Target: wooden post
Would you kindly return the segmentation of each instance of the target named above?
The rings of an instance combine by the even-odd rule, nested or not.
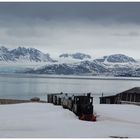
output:
[[[127,92],[126,101],[128,101],[128,94]]]
[[[136,102],[136,94],[134,94],[134,102]]]
[[[130,93],[130,103],[132,100],[132,95]]]
[[[123,95],[121,92],[120,97],[120,101],[122,101],[122,97]]]

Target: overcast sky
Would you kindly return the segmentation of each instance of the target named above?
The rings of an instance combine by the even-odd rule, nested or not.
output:
[[[96,58],[105,55],[121,53],[140,59],[140,3],[88,3],[66,3],[61,3],[0,3],[0,45],[3,45],[9,48],[15,48],[19,46],[26,47],[33,47],[47,53],[50,53],[52,57],[58,55],[62,53],[68,53],[81,52],[89,54],[94,58]]]

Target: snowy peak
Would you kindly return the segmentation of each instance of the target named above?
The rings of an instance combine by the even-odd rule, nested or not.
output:
[[[8,49],[6,47],[2,46],[0,48],[0,52],[4,52],[2,53],[8,52]]]
[[[45,54],[38,50],[34,48],[31,48],[19,47],[10,51],[5,47],[1,47],[0,50],[0,61],[4,61],[9,62],[7,61],[18,62],[22,61],[29,62],[55,62],[50,56],[49,54]]]
[[[101,58],[96,59],[96,61],[102,62],[107,63],[105,62],[114,63],[134,63],[137,61],[131,57],[121,54],[113,54],[115,55],[104,56]]]
[[[2,46],[1,48],[0,46],[0,61],[8,62],[9,61],[14,61],[14,60],[13,56],[10,52],[6,47]]]
[[[19,47],[18,48],[11,51],[11,52],[15,57],[16,60],[26,60],[30,61],[39,62],[43,61],[44,62],[49,62],[47,61],[52,62],[54,61],[54,60],[50,58],[49,54],[45,54],[38,50],[33,48],[29,48]]]
[[[79,53],[70,54],[66,53],[60,55],[59,57],[62,58],[69,58],[81,60],[86,59],[91,59],[91,56],[87,54],[81,53],[77,52]]]

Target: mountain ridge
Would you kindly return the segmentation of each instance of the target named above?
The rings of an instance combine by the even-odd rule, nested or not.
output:
[[[58,64],[52,64],[46,65],[37,69],[32,69],[31,71],[27,71],[27,73],[45,74],[55,74],[72,75],[87,75],[102,76],[100,75],[107,76],[121,76],[128,77],[126,76],[133,77],[139,77],[140,75],[140,64],[134,61],[118,63],[113,64],[111,63],[106,63],[95,60],[90,61],[88,60],[87,60],[79,62],[70,64],[66,63]]]
[[[1,48],[0,46],[0,61],[11,62],[11,61],[13,62],[17,62],[22,60],[23,61],[38,62],[56,62],[56,60],[54,60],[50,57],[49,53],[45,54],[42,52],[34,48],[30,48],[20,47],[10,50],[7,48],[2,46]]]
[[[61,61],[66,56],[70,56],[66,54],[62,56],[60,55],[62,59],[61,58],[61,60],[55,60],[50,57],[49,53],[45,54],[42,52],[34,48],[31,48],[19,47],[15,49],[10,50],[3,46],[1,47],[0,48],[0,61],[2,62],[6,62],[7,64],[11,64],[8,62],[13,62],[16,64],[14,65],[9,65],[13,70],[13,71],[17,72],[17,70],[16,66],[18,66],[18,72],[29,73],[41,74],[45,74],[74,75],[98,75],[98,76],[102,75],[109,76],[107,75],[114,76],[127,76],[131,77],[132,76],[136,77],[140,77],[140,63],[139,63],[133,58],[123,54],[114,54],[95,59],[91,59],[91,57],[86,57],[89,55],[82,53],[73,53],[76,55],[75,57],[71,56],[77,61],[73,61],[69,63],[68,61],[61,62]],[[21,67],[17,64],[22,64],[23,62],[30,62],[31,65],[28,65],[25,63],[26,67]],[[6,70],[7,72],[7,67],[1,67],[4,65],[1,65],[0,70],[4,72]],[[36,64],[32,65],[34,62],[38,64]],[[8,73],[10,70],[9,68]],[[89,59],[84,59],[87,58]],[[43,62],[42,64],[40,63]]]
[[[71,58],[80,60],[87,59],[91,59],[91,56],[87,54],[78,52],[74,53],[71,54],[69,53],[64,53],[60,55],[59,54],[59,58],[66,58],[70,57]]]

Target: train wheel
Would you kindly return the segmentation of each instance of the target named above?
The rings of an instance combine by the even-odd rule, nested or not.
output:
[[[85,120],[85,119],[84,115],[80,115],[82,116],[79,116],[80,121],[81,120]]]
[[[93,115],[92,117],[92,121],[96,121],[96,116]]]

